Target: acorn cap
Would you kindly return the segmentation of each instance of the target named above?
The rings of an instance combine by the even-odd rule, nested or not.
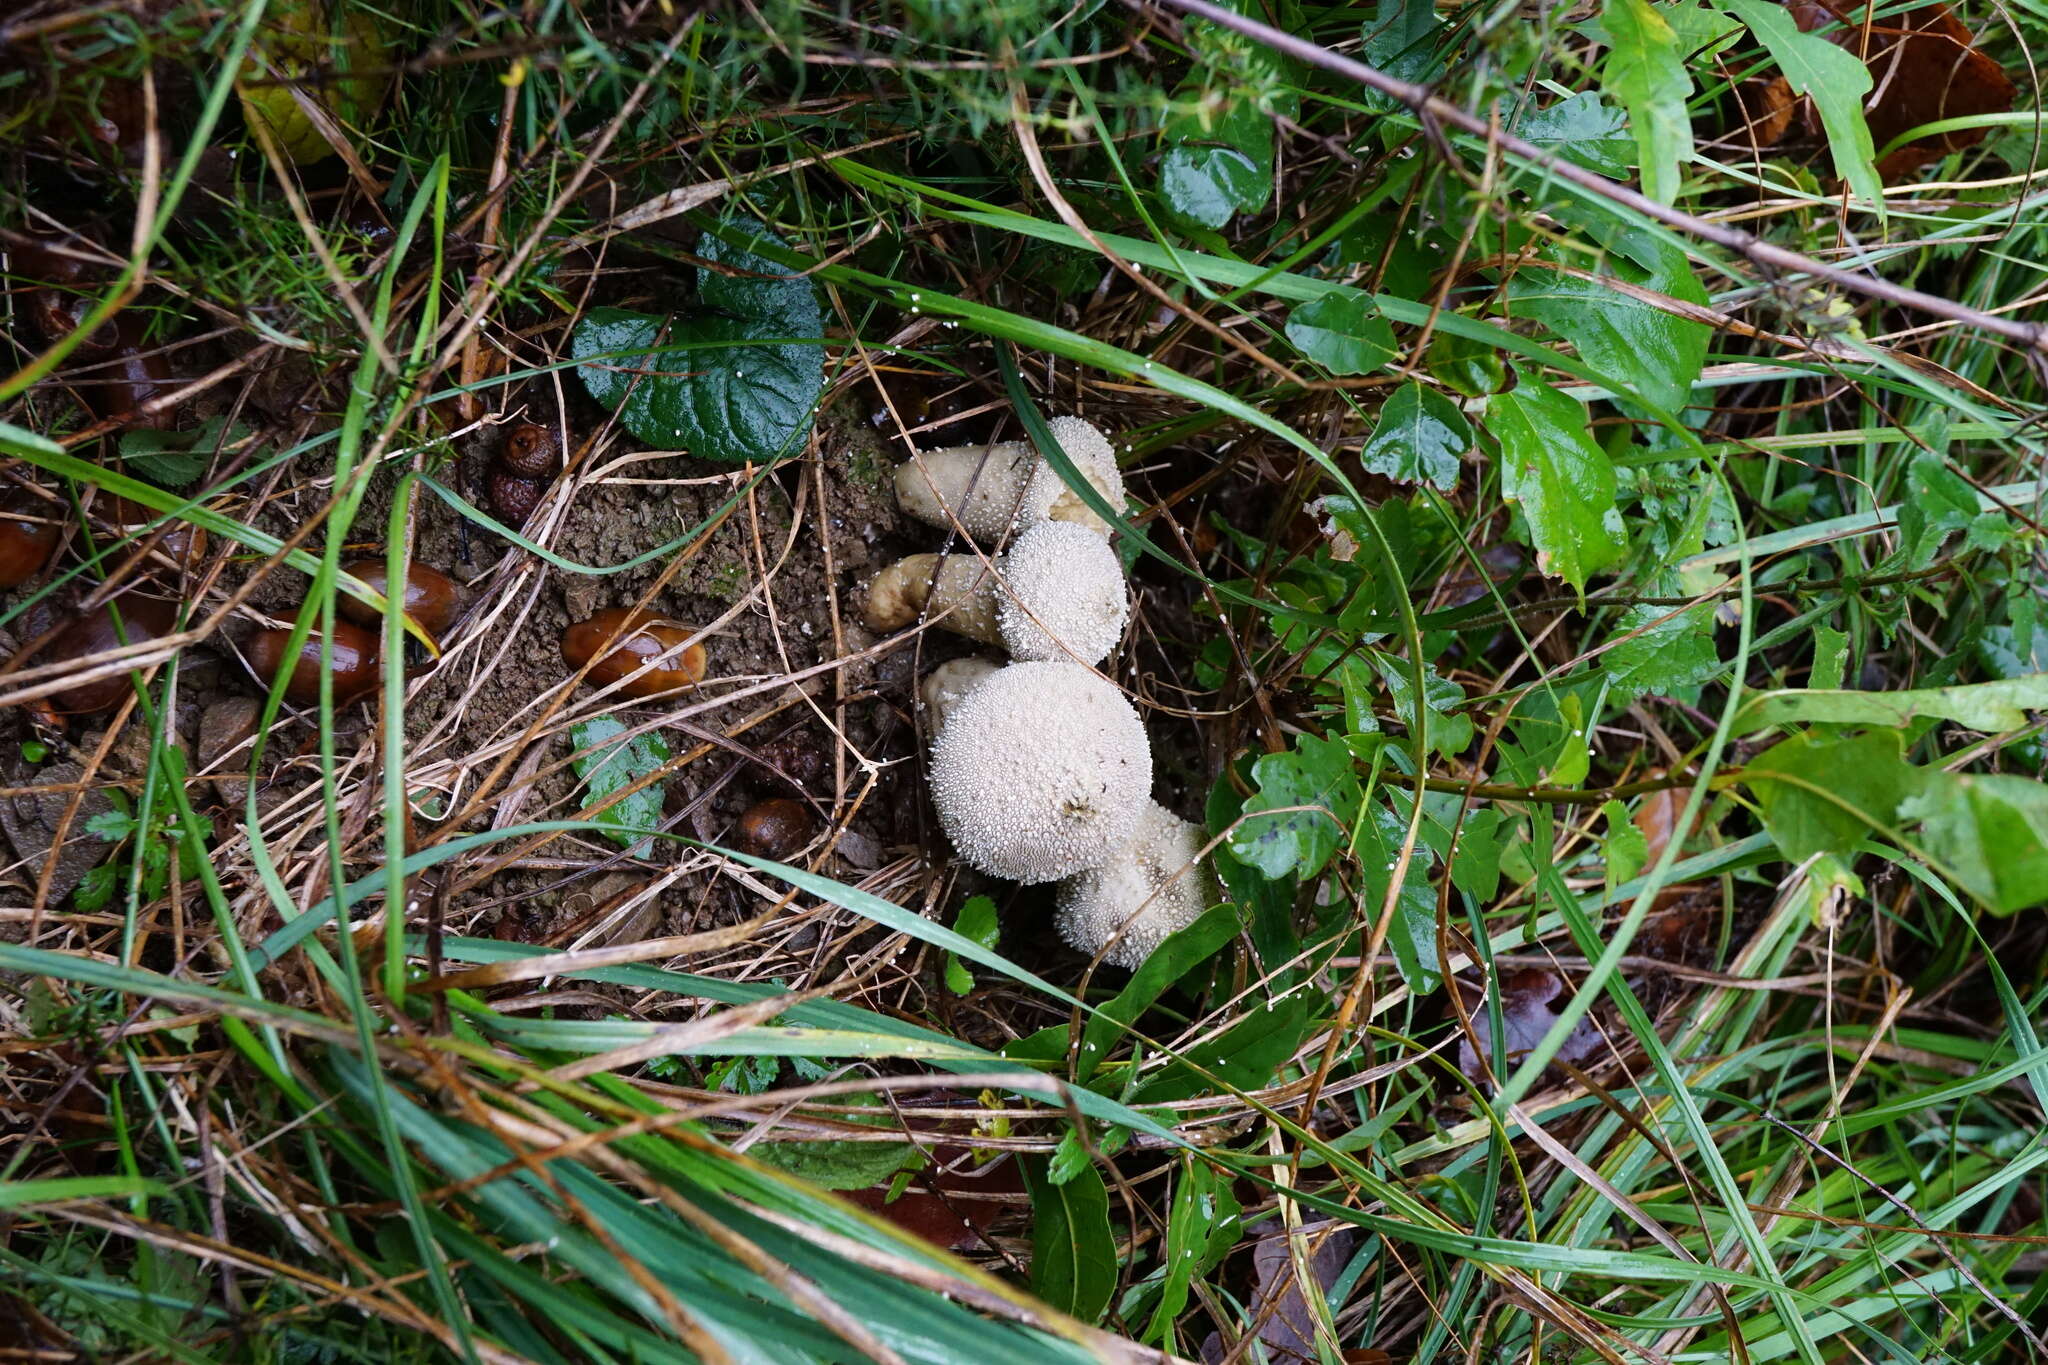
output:
[[[1118,557],[1105,540],[1078,524],[1046,520],[1024,531],[1001,561],[996,611],[1001,640],[1014,658],[1024,661],[1068,659],[1091,666],[1102,662],[1121,638],[1127,619],[1126,585]]]
[[[1152,765],[1148,741],[1136,710],[1116,688],[1085,667],[1067,662],[1024,662],[1002,668],[979,683],[953,709],[933,747],[929,781],[940,821],[962,859],[980,871],[1024,883],[1051,882],[1098,865],[1127,844],[1149,796]]]
[[[1117,966],[1135,970],[1171,934],[1193,922],[1208,906],[1214,887],[1208,872],[1198,862],[1205,840],[1202,829],[1149,800],[1139,815],[1129,844],[1101,865],[1074,875],[1059,887],[1057,923],[1063,937],[1078,950]]]

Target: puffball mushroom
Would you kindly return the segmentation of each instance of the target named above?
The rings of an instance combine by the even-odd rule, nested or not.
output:
[[[970,536],[984,542],[996,542],[1016,527],[1029,527],[1049,518],[1082,526],[1105,538],[1111,530],[1063,481],[1059,474],[1028,441],[1014,441],[939,449],[922,453],[896,468],[895,485],[899,507],[910,516],[942,528],[950,528],[955,518]],[[1055,417],[1047,427],[1080,472],[1113,507],[1121,507],[1125,493],[1111,444],[1099,430],[1077,417]]]
[[[1153,766],[1149,746],[1139,714],[1119,690],[1087,668],[1070,662],[1025,662],[1008,665],[978,683],[953,709],[931,750],[930,783],[940,822],[964,862],[983,872],[1025,884],[1054,881],[1102,863],[1128,844],[1148,800]]]
[[[958,705],[977,685],[1003,666],[992,660],[975,655],[946,662],[933,669],[920,683],[920,698],[925,711],[926,732],[935,742]]]
[[[1205,841],[1201,828],[1148,801],[1139,815],[1131,842],[1101,865],[1072,875],[1059,889],[1057,924],[1064,939],[1078,950],[1117,966],[1135,970],[1171,934],[1195,920],[1207,907],[1214,884],[1198,860]]]
[[[1078,525],[1047,520],[1025,530],[991,572],[977,556],[912,555],[882,571],[870,587],[863,618],[872,629],[898,629],[928,612],[936,623],[972,639],[1004,646],[1014,658],[1028,662],[1070,658],[1087,665],[1099,664],[1120,640],[1127,618],[1126,590],[1119,560],[1106,542]]]

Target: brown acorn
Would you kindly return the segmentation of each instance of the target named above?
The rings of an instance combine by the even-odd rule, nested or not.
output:
[[[334,625],[332,652],[333,699],[338,706],[374,688],[380,679],[377,661],[379,641],[374,633],[352,623],[341,620]],[[321,642],[318,633],[310,633],[290,666],[291,676],[285,688],[285,697],[299,705],[317,705],[320,696]],[[287,627],[260,630],[246,640],[246,653],[260,683],[266,684],[285,666],[284,651],[291,632]]]
[[[580,668],[596,657],[585,678],[591,685],[604,686],[632,674],[649,661],[666,656],[663,666],[641,670],[622,690],[627,696],[644,697],[666,693],[698,683],[705,675],[706,653],[701,643],[691,644],[677,656],[675,652],[693,632],[647,613],[614,608],[599,612],[589,620],[571,625],[563,634],[560,651],[571,668]]]
[[[178,614],[174,604],[130,592],[118,594],[100,608],[77,619],[53,640],[40,662],[54,663],[89,659],[125,645],[156,639],[173,632]],[[50,710],[61,715],[92,715],[111,709],[130,694],[130,675],[118,672],[51,694],[47,699]]]
[[[402,609],[437,643],[452,625],[463,606],[463,589],[450,578],[425,564],[413,562],[406,567]],[[343,571],[388,598],[386,563],[381,557],[354,560],[342,566]],[[362,601],[346,594],[337,596],[337,610],[345,619],[375,631],[381,625],[381,614]]]
[[[178,388],[168,359],[158,344],[147,341],[145,321],[132,312],[123,312],[114,319],[115,340],[110,357],[87,368],[75,385],[101,419],[113,420],[133,417],[143,405]]]
[[[503,523],[515,529],[523,527],[539,505],[545,488],[540,482],[512,474],[495,466],[488,472],[486,480],[488,499],[494,512]]]
[[[814,823],[810,809],[801,801],[779,797],[758,801],[740,817],[736,832],[736,845],[743,851],[763,858],[782,860],[798,851],[810,838]]]
[[[17,492],[0,504],[0,590],[13,588],[33,577],[47,564],[63,535],[63,526],[52,516],[50,507]]]
[[[146,527],[162,518],[162,514],[142,504],[115,494],[99,491],[94,496],[87,511],[93,520],[121,537],[143,535]],[[164,555],[181,564],[192,565],[204,556],[207,540],[205,530],[181,520],[175,520],[162,528],[156,546]]]
[[[508,473],[524,479],[544,481],[552,478],[560,470],[560,448],[553,429],[536,423],[518,423],[507,429],[496,465]]]

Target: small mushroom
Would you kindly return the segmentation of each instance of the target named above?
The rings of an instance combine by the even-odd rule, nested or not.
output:
[[[1146,803],[1129,844],[1101,865],[1070,877],[1059,888],[1057,923],[1063,938],[1078,950],[1118,967],[1136,969],[1169,935],[1191,923],[1207,908],[1214,886],[1199,860],[1205,840],[1202,829],[1153,802]]]
[[[1102,863],[1127,844],[1149,796],[1152,768],[1149,746],[1139,714],[1121,692],[1089,669],[1071,662],[1024,662],[1006,666],[977,684],[953,709],[933,747],[929,781],[940,822],[963,860],[980,871],[1026,884],[1054,881]]]
[[[924,718],[927,735],[935,742],[957,705],[981,682],[1002,668],[997,662],[980,656],[970,656],[943,663],[927,674],[920,684],[920,700],[925,712]]]
[[[1125,583],[1118,558],[1105,541],[1080,526],[1050,520],[1025,529],[991,574],[977,556],[913,555],[883,570],[871,586],[863,619],[877,630],[901,628],[923,613],[955,632],[986,643],[1001,644],[1018,660],[1037,661],[1067,658],[1092,666],[1104,660],[1121,637],[1127,618]]]
[[[1028,527],[1048,518],[1081,525],[1106,538],[1111,527],[1091,510],[1029,442],[1015,441],[926,451],[896,468],[895,485],[899,507],[908,515],[936,526],[950,529],[956,516],[961,527],[977,540],[995,542],[1017,527]],[[1113,448],[1101,432],[1080,418],[1056,417],[1047,424],[1053,436],[1081,473],[1114,508],[1123,502],[1123,487]]]

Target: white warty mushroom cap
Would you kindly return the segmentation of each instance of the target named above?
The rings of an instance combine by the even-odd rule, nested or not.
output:
[[[1060,886],[1057,916],[1059,930],[1071,946],[1092,956],[1101,952],[1121,926],[1124,933],[1103,957],[1108,964],[1135,970],[1171,934],[1197,919],[1207,906],[1214,884],[1197,860],[1205,841],[1202,829],[1149,800],[1140,815],[1130,844],[1101,866],[1078,873]]]
[[[1070,662],[1023,662],[1004,667],[980,683],[954,708],[934,746],[929,779],[940,822],[963,860],[980,871],[1023,883],[1050,882],[1101,863],[1127,843],[1149,796],[1152,764],[1148,741],[1136,710],[1116,688],[1086,668]]]
[[[1062,416],[1048,419],[1047,428],[1087,481],[1100,491],[1110,506],[1121,512],[1126,495],[1112,444],[1101,431],[1081,418]],[[1112,528],[1070,490],[1050,463],[1041,460],[1032,470],[1022,502],[1028,519],[1049,516],[1088,527],[1094,533],[1107,538]]]
[[[1029,661],[1068,659],[1091,666],[1105,659],[1121,637],[1127,620],[1126,590],[1121,564],[1107,542],[1085,527],[1062,521],[1044,521],[1025,530],[1002,559],[997,592],[997,619],[1003,642],[1014,659]]]

